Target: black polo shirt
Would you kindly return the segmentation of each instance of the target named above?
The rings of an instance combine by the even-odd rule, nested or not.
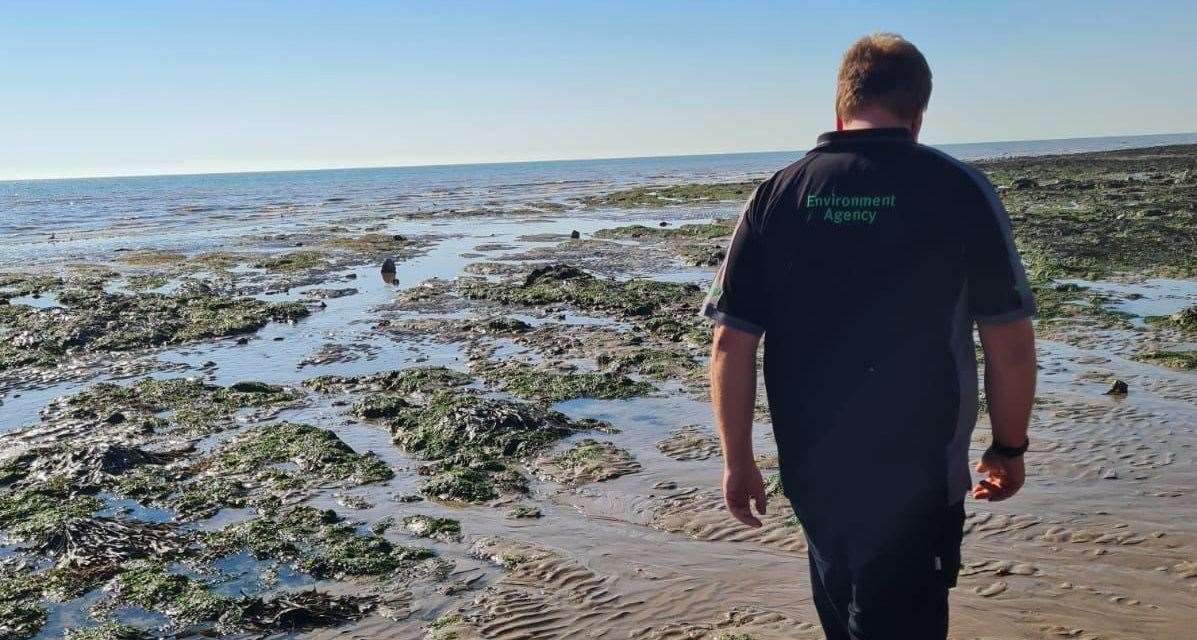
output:
[[[972,323],[1004,323],[1032,315],[1035,306],[1011,238],[1009,220],[989,181],[980,172],[932,148],[915,143],[905,128],[835,132],[822,135],[813,150],[760,185],[748,202],[736,228],[728,254],[704,304],[703,313],[722,325],[764,336],[765,379],[784,486],[807,529],[868,531],[961,501],[972,482],[967,461],[969,442],[977,412],[977,384]]]

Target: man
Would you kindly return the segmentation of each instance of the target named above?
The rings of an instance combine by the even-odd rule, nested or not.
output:
[[[919,50],[896,34],[876,34],[860,39],[846,52],[837,78],[837,131],[825,134],[805,157],[766,180],[750,198],[702,312],[716,322],[710,369],[714,410],[724,450],[724,494],[730,514],[751,527],[761,526],[750,505],[765,513],[766,492],[752,453],[751,430],[755,399],[757,344],[764,335],[764,374],[783,487],[807,535],[814,602],[829,640],[930,639],[947,637],[949,588],[955,585],[960,559],[964,499],[972,484],[967,458],[978,407],[973,325],[977,324],[985,355],[985,389],[994,440],[976,469],[988,475],[970,489],[975,499],[1004,500],[1017,492],[1025,479],[1022,457],[1035,382],[1033,300],[1011,239],[1009,221],[989,182],[977,171],[916,141],[931,91],[931,71]]]

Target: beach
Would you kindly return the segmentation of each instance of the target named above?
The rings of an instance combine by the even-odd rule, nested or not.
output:
[[[712,329],[697,312],[743,204],[757,182],[802,154],[764,154],[496,165],[0,183],[0,628],[0,639],[186,636],[451,639],[594,638],[766,640],[822,637],[811,598],[802,528],[781,492],[762,383],[753,440],[771,495],[760,530],[736,524],[721,503],[719,456],[703,370]],[[1039,381],[1024,490],[1005,503],[967,501],[963,566],[952,599],[952,638],[1154,639],[1190,637],[1197,614],[1197,208],[1197,136],[1180,139],[1031,143],[954,150],[990,176],[1007,208],[1038,304]],[[881,195],[866,202],[832,203],[857,222],[886,204]],[[984,410],[970,444],[974,461],[990,442]]]

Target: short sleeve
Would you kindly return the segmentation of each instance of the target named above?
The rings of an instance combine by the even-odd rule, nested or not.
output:
[[[702,307],[701,313],[716,323],[760,336],[765,330],[769,307],[765,251],[755,222],[761,219],[762,189],[758,188],[750,198],[736,225],[727,255],[714,280]]]
[[[974,179],[980,192],[978,206],[966,219],[964,246],[966,268],[968,305],[972,317],[980,324],[1002,324],[1032,316],[1035,312],[1035,304],[1021,260],[1014,245],[1010,221],[1005,209],[988,180],[980,172],[975,172]]]

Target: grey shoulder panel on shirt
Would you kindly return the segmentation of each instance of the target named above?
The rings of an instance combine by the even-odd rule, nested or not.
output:
[[[728,314],[718,310],[714,304],[708,302],[703,305],[699,315],[709,318],[716,324],[725,326],[758,336],[764,334],[764,328],[754,323]]]

